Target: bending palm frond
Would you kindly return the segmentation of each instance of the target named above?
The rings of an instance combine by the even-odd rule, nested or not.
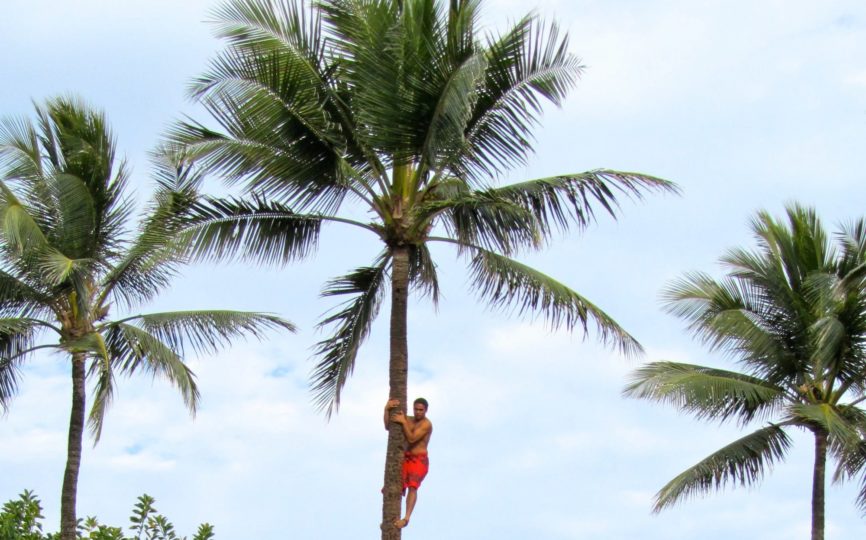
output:
[[[654,512],[658,512],[686,498],[722,488],[729,482],[745,486],[752,485],[762,478],[765,470],[784,457],[791,444],[791,440],[779,425],[769,425],[733,442],[708,456],[673,479],[656,494]]]
[[[627,397],[651,400],[672,405],[701,419],[716,419],[724,421],[734,417],[742,424],[778,411],[786,394],[783,389],[767,384],[764,380],[734,372],[687,364],[671,362],[655,362],[643,366],[634,372],[623,393]]]
[[[578,174],[537,179],[487,190],[491,195],[511,201],[523,208],[537,220],[541,233],[548,238],[554,230],[567,231],[573,225],[580,230],[584,229],[595,220],[595,206],[598,205],[613,217],[617,217],[619,204],[617,194],[640,200],[646,192],[654,190],[678,193],[679,189],[671,182],[644,174],[600,169]]]
[[[20,201],[8,187],[5,182],[0,181],[0,224],[3,234],[3,243],[17,253],[23,255],[29,255],[35,249],[40,248],[46,244],[46,237],[36,221]]]
[[[45,325],[39,320],[16,318],[1,318],[0,323],[0,409],[6,410],[9,402],[17,390],[19,367],[26,359],[27,354],[32,351],[37,329]]]
[[[32,287],[27,283],[7,272],[0,270],[0,296],[3,300],[0,304],[0,316],[21,316],[25,317],[40,314],[50,310],[45,305],[47,297],[43,292]]]
[[[122,323],[132,323],[154,336],[172,350],[182,357],[186,346],[190,346],[197,354],[212,354],[230,343],[233,338],[248,335],[261,339],[266,331],[280,329],[295,332],[295,326],[278,316],[260,313],[216,310],[201,310],[146,314],[128,318],[116,323],[106,323],[106,327]]]
[[[533,214],[521,206],[508,199],[489,192],[472,192],[444,183],[434,190],[434,196],[444,197],[440,200],[434,200],[424,203],[420,210],[423,215],[435,216],[440,213],[443,217],[443,223],[450,236],[462,244],[477,245],[490,250],[494,250],[507,254],[513,253],[521,247],[537,248],[541,242],[537,222]]]
[[[187,408],[194,414],[200,397],[193,373],[174,349],[146,330],[130,324],[119,323],[110,325],[106,330],[106,343],[112,359],[112,366],[121,374],[129,376],[139,371],[166,379],[179,390]],[[104,410],[111,397],[111,379],[105,377],[106,385],[98,387],[91,415],[91,427],[101,429]]]
[[[580,59],[568,52],[568,37],[560,37],[556,24],[546,25],[535,16],[527,16],[512,27],[510,31],[489,43],[486,49],[486,78],[466,128],[466,137],[470,151],[463,155],[461,167],[473,178],[497,177],[503,170],[524,164],[532,148],[531,130],[538,122],[541,109],[540,96],[558,105],[575,83],[583,69]]]
[[[863,436],[858,429],[857,425],[850,422],[843,416],[839,414],[837,408],[827,403],[817,403],[813,404],[792,404],[787,408],[788,414],[786,422],[809,427],[818,426],[828,432],[832,441],[846,447],[855,447],[863,440]]]
[[[206,199],[190,209],[190,217],[178,236],[178,243],[195,258],[215,260],[220,258],[238,255],[245,259],[264,263],[287,262],[305,257],[317,246],[322,217],[296,214],[282,204],[258,200],[250,201]]]
[[[785,381],[787,376],[801,367],[802,361],[783,346],[778,332],[780,315],[779,310],[767,301],[762,289],[750,280],[728,278],[717,281],[705,273],[689,273],[666,288],[662,295],[666,311],[686,320],[691,331],[713,350],[720,350],[743,357],[743,361],[774,382]]]
[[[636,354],[642,351],[641,345],[609,316],[596,306],[565,285],[534,269],[507,257],[473,246],[462,246],[473,252],[470,268],[473,289],[494,308],[516,311],[520,315],[529,312],[541,314],[552,328],[563,326],[570,329],[580,325],[587,332],[590,320],[594,323],[600,338],[603,342],[616,346],[623,354]]]
[[[372,322],[378,313],[385,291],[386,269],[391,261],[384,253],[377,260],[374,266],[359,268],[347,275],[330,281],[322,292],[323,296],[334,296],[355,295],[342,303],[340,308],[322,320],[317,326],[321,328],[331,325],[335,327],[333,335],[317,344],[315,350],[315,355],[320,358],[313,370],[311,378],[311,387],[314,393],[314,401],[317,407],[324,411],[329,418],[339,407],[342,390],[348,377],[352,372],[359,347],[368,336]]]
[[[429,297],[435,307],[438,305],[440,293],[436,265],[426,244],[416,246],[412,246],[410,250],[409,261],[409,281],[421,295]]]
[[[39,147],[38,134],[32,123],[25,118],[5,118],[0,123],[0,167],[5,173],[5,177],[11,179],[31,178],[44,176],[43,163]]]
[[[169,281],[176,273],[178,265],[185,260],[185,253],[174,240],[179,230],[183,227],[191,209],[199,199],[198,188],[203,178],[201,171],[184,162],[184,157],[164,150],[153,155],[158,188],[149,204],[147,215],[136,238],[132,241],[123,258],[110,268],[103,279],[101,301],[113,295],[129,307],[151,299],[168,285]]]

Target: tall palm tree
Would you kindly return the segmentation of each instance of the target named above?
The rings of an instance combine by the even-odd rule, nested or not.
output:
[[[434,242],[453,246],[468,263],[475,293],[496,308],[543,312],[553,327],[597,326],[601,339],[629,352],[639,350],[637,342],[601,310],[563,284],[511,258],[516,252],[541,248],[555,233],[584,227],[594,219],[595,206],[615,217],[619,196],[639,198],[648,190],[676,191],[671,183],[642,174],[602,170],[537,179],[495,188],[494,181],[510,168],[527,163],[544,99],[559,105],[581,74],[581,65],[556,27],[529,14],[503,33],[481,39],[478,27],[479,0],[325,0],[309,4],[302,0],[232,0],[215,11],[218,35],[229,42],[204,75],[195,80],[190,92],[219,123],[219,131],[189,120],[172,131],[171,141],[198,165],[244,187],[247,199],[203,200],[186,238],[194,255],[221,257],[237,254],[262,262],[286,261],[306,256],[316,245],[321,224],[331,222],[364,230],[382,241],[383,250],[372,262],[326,284],[323,295],[348,299],[321,323],[334,329],[333,335],[317,344],[318,363],[311,378],[317,404],[330,415],[338,408],[342,390],[390,284],[391,298],[389,393],[405,411],[408,361],[406,315],[410,287],[437,302],[439,290],[436,267],[428,247]],[[399,515],[403,432],[392,426],[388,441],[383,508],[383,539],[400,537],[391,525]],[[370,221],[356,219],[345,203],[369,212]]]
[[[787,433],[794,428],[813,434],[815,450],[812,493],[812,540],[824,539],[825,471],[828,456],[837,461],[836,480],[854,477],[862,471],[866,454],[866,413],[860,405],[866,400],[866,220],[840,228],[833,243],[813,210],[793,204],[787,208],[787,224],[761,211],[751,224],[759,246],[756,251],[734,249],[721,259],[728,275],[720,281],[702,273],[689,274],[672,284],[664,294],[667,310],[689,322],[689,329],[711,349],[728,353],[744,371],[738,372],[673,362],[655,362],[638,369],[624,392],[627,396],[668,403],[701,419],[720,421],[736,420],[740,425],[762,424],[758,429],[702,459],[669,482],[656,495],[655,512],[686,498],[731,484],[752,485],[776,462],[785,458],[792,441]],[[856,503],[866,512],[866,476]]]
[[[109,316],[115,304],[130,310],[165,289],[182,258],[169,240],[196,197],[195,189],[198,179],[188,171],[163,164],[159,188],[137,235],[126,230],[133,207],[125,196],[128,174],[126,166],[115,159],[115,143],[103,116],[74,98],[56,98],[36,107],[36,121],[7,119],[0,123],[0,376],[0,406],[6,409],[15,393],[22,366],[39,349],[53,349],[69,356],[71,365],[72,395],[67,458],[61,497],[61,539],[71,540],[76,537],[76,495],[84,429],[87,381],[94,389],[88,424],[96,441],[100,438],[106,409],[114,396],[115,376],[142,372],[169,380],[179,391],[187,407],[194,413],[200,396],[193,373],[183,361],[185,345],[200,353],[210,353],[241,335],[261,336],[268,329],[294,330],[291,324],[273,315],[227,311],[191,311],[132,315],[113,319]],[[54,339],[41,339],[43,334],[54,335]]]

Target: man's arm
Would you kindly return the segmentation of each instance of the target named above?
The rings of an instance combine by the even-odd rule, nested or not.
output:
[[[399,400],[393,399],[389,399],[385,406],[383,419],[384,425],[385,430],[388,430],[392,415],[391,411],[395,408],[399,406]]]
[[[422,439],[429,434],[432,428],[432,424],[429,420],[425,419],[419,422],[410,423],[404,415],[400,414],[395,415],[395,420],[401,423],[403,428],[404,434],[409,444],[414,444]]]

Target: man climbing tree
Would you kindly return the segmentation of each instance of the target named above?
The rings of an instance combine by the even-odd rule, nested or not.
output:
[[[417,500],[417,490],[429,471],[429,461],[427,449],[432,433],[432,423],[426,417],[428,406],[427,400],[423,398],[417,398],[413,404],[414,417],[410,419],[398,409],[400,402],[396,399],[390,399],[385,406],[384,421],[385,429],[389,430],[389,422],[401,424],[406,441],[406,446],[402,468],[402,475],[403,494],[406,498],[406,511],[404,517],[393,522],[396,528],[401,529],[408,525]]]

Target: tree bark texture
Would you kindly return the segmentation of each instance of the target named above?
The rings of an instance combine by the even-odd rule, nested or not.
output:
[[[824,428],[817,428],[814,430],[815,436],[815,457],[813,475],[812,504],[812,525],[811,540],[824,540],[825,518],[825,483],[828,433]]]
[[[61,540],[75,540],[77,527],[76,506],[77,486],[82,453],[82,444],[84,428],[86,399],[85,390],[85,355],[80,353],[72,354],[72,399],[68,438],[67,460],[62,488],[61,501],[61,512],[60,535]]]
[[[390,327],[389,397],[400,401],[399,409],[405,414],[407,410],[407,382],[408,362],[407,317],[409,274],[409,251],[407,247],[399,246],[392,250],[391,295],[392,299]],[[382,540],[400,540],[402,531],[394,526],[394,521],[400,518],[402,485],[401,474],[405,444],[405,438],[401,425],[390,422],[384,476],[382,523],[381,526]]]

